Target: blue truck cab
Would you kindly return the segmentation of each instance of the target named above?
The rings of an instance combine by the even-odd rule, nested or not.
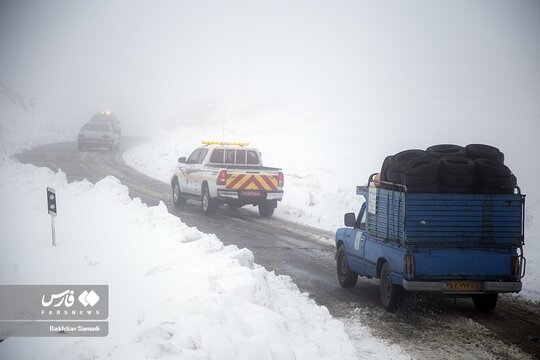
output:
[[[366,198],[357,216],[353,213],[345,214],[345,227],[336,231],[336,256],[338,280],[343,287],[347,288],[355,286],[358,276],[380,279],[380,294],[382,305],[389,311],[395,311],[406,292],[434,292],[457,297],[471,297],[478,311],[490,311],[495,308],[499,293],[520,291],[522,286],[521,279],[525,272],[525,259],[523,255],[524,235],[524,209],[525,197],[517,186],[513,194],[476,194],[410,193],[404,185],[375,181],[375,173],[369,177],[367,186],[357,186],[357,194]]]

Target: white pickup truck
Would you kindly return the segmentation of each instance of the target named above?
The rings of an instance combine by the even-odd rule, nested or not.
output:
[[[221,203],[233,207],[239,207],[250,204],[258,207],[260,215],[264,217],[270,217],[277,206],[277,202],[282,200],[284,179],[281,169],[262,166],[260,151],[253,148],[248,148],[246,143],[233,143],[204,141],[202,146],[194,150],[188,158],[180,157],[176,168],[171,178],[172,193],[174,204],[178,207],[185,203],[187,199],[194,199],[202,202],[202,209],[205,214],[213,213]]]

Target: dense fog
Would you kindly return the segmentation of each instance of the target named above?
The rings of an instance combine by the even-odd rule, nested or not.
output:
[[[444,2],[422,1],[394,2],[337,1],[28,1],[3,0],[0,4],[0,79],[1,86],[16,91],[32,104],[36,120],[77,129],[97,111],[112,110],[118,115],[128,135],[148,134],[195,121],[204,123],[205,116],[192,117],[209,106],[216,106],[212,118],[219,127],[232,127],[236,118],[251,114],[253,128],[270,126],[266,118],[258,124],[254,115],[263,108],[287,116],[288,109],[295,108],[294,118],[311,126],[298,136],[309,144],[339,142],[342,133],[352,152],[371,152],[373,165],[379,164],[383,156],[410,147],[424,148],[435,143],[487,143],[500,147],[517,176],[531,189],[536,175],[532,168],[540,153],[537,137],[540,132],[540,4],[536,1],[460,1]],[[276,126],[287,126],[277,119]],[[5,114],[0,121],[10,121]]]

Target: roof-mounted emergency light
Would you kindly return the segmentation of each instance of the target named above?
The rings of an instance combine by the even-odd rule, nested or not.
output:
[[[230,142],[212,141],[203,141],[201,142],[205,145],[235,145],[243,147],[247,146],[250,144],[247,142]]]

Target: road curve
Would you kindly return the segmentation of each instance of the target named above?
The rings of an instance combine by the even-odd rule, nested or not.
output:
[[[470,299],[449,299],[435,296],[413,295],[407,299],[401,311],[391,314],[381,309],[378,298],[378,281],[360,278],[354,289],[346,290],[339,286],[335,273],[334,248],[319,239],[333,238],[333,234],[274,218],[269,219],[261,218],[254,212],[224,208],[220,208],[216,214],[208,217],[203,214],[199,203],[189,201],[180,209],[174,206],[171,199],[170,186],[133,170],[124,163],[121,156],[122,151],[143,140],[139,138],[124,138],[120,153],[112,153],[105,151],[79,152],[75,143],[61,143],[43,146],[19,154],[15,157],[21,162],[62,170],[70,181],[86,179],[94,183],[108,175],[113,175],[129,188],[130,197],[138,197],[151,207],[163,201],[171,213],[182,219],[187,225],[196,227],[203,232],[214,233],[226,244],[233,244],[248,248],[254,253],[255,261],[278,274],[289,275],[303,292],[307,292],[319,304],[326,306],[332,315],[343,320],[348,331],[356,346],[360,348],[363,334],[356,325],[361,324],[368,326],[371,333],[391,344],[398,344],[413,358],[491,358],[509,359],[540,358],[540,306],[507,295],[500,297],[496,312],[492,314],[477,314]]]

